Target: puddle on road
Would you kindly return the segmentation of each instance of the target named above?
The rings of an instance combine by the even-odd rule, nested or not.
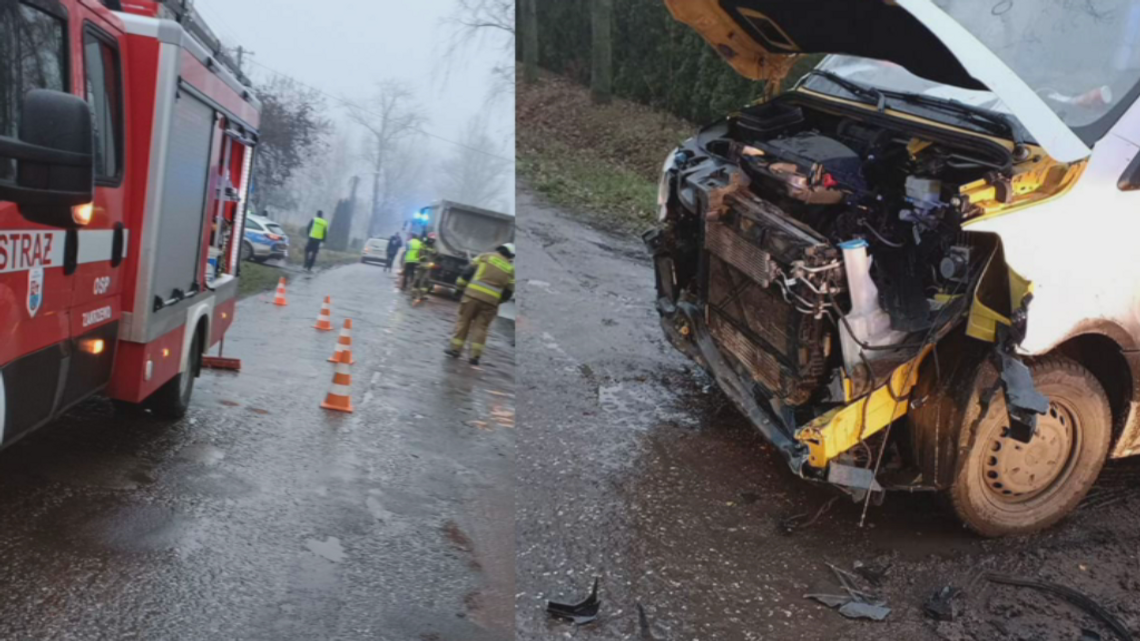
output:
[[[305,546],[314,554],[334,563],[340,563],[345,560],[347,556],[338,538],[329,536],[325,541],[321,541],[314,539],[308,539]]]
[[[656,383],[649,381],[641,381],[636,380],[616,381],[607,385],[598,385],[598,404],[614,424],[639,430],[647,430],[658,424],[667,423],[688,427],[697,427],[701,421],[689,411],[675,407],[670,394]]]
[[[226,456],[225,452],[219,448],[207,443],[187,445],[179,454],[179,458],[190,462],[199,464],[210,467],[220,463]]]

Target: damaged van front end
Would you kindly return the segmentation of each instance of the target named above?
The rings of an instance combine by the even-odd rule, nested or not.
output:
[[[961,519],[984,535],[1024,533],[1048,526],[1074,508],[1098,473],[1114,441],[1116,457],[1140,448],[1140,261],[1134,260],[1140,200],[1132,190],[1140,117],[1133,108],[1140,58],[1102,85],[1093,77],[1058,87],[1056,79],[1023,80],[1007,50],[1000,58],[987,45],[1063,22],[1079,32],[1081,19],[1066,15],[1061,3],[999,25],[971,24],[977,8],[961,1],[882,0],[666,0],[675,17],[693,27],[742,74],[777,85],[797,53],[835,53],[789,91],[741,110],[699,132],[666,158],[659,197],[660,225],[644,236],[654,258],[661,325],[672,344],[706,369],[729,398],[783,454],[796,474],[840,487],[861,501],[893,488],[947,491]]]

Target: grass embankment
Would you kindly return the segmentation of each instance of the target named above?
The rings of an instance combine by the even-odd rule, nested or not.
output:
[[[553,203],[583,216],[593,224],[621,232],[640,233],[654,222],[657,190],[662,164],[667,154],[697,130],[691,123],[633,102],[615,99],[610,105],[593,105],[588,89],[553,74],[543,73],[535,85],[518,82],[516,101],[518,171],[527,183]]]
[[[239,282],[239,298],[274,289],[282,276],[289,280],[301,270],[304,263],[304,248],[308,238],[300,230],[286,227],[290,242],[290,248],[283,267],[280,261],[274,261],[274,264],[260,264],[249,260],[242,264]],[[314,271],[320,271],[359,261],[360,255],[355,252],[339,252],[323,249],[319,252]]]

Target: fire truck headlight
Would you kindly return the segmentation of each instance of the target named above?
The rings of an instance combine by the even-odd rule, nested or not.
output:
[[[73,206],[72,211],[73,221],[80,226],[85,226],[90,223],[93,215],[93,203],[88,203],[83,205]]]
[[[85,352],[94,355],[98,355],[103,353],[105,349],[105,341],[102,339],[95,339],[81,342],[80,347]]]

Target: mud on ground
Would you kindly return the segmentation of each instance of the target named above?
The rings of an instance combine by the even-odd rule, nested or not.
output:
[[[784,524],[790,516],[807,520],[836,496],[831,490],[799,480],[703,375],[663,340],[653,308],[653,279],[647,255],[633,238],[608,236],[543,203],[525,189],[519,193],[520,303],[517,340],[520,385],[517,511],[517,639],[534,641],[558,638],[599,639],[849,640],[912,639],[1056,640],[1113,639],[1111,632],[1089,615],[1052,595],[982,581],[983,572],[997,572],[1056,582],[1084,592],[1121,619],[1130,630],[1140,630],[1140,463],[1114,462],[1077,513],[1058,526],[1034,537],[986,541],[963,529],[936,496],[891,494],[881,507],[871,506],[865,527],[859,528],[862,507],[841,496],[809,526],[789,532]],[[836,589],[830,565],[882,576],[878,587],[860,577],[860,587],[879,592],[893,610],[885,622],[853,621],[803,596],[812,591]],[[602,615],[597,622],[575,630],[544,615],[545,599],[575,600],[585,595],[594,576],[601,576]],[[934,622],[922,613],[923,603],[947,584],[965,590],[957,600],[962,614],[953,622]],[[649,631],[640,628],[637,605],[644,605]]]

